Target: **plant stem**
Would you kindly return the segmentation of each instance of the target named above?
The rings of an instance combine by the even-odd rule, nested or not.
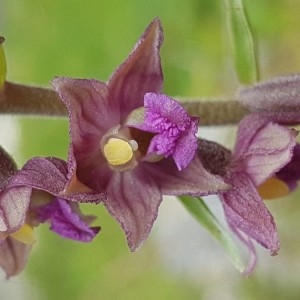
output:
[[[67,109],[55,91],[50,89],[17,84],[9,82],[5,82],[4,86],[0,91],[0,114],[34,115],[41,116],[50,116],[63,117],[67,116]],[[186,101],[182,99],[178,99],[190,115],[200,117],[200,125],[207,126],[237,124],[249,111],[244,108],[235,100],[211,100],[203,99],[195,101]]]

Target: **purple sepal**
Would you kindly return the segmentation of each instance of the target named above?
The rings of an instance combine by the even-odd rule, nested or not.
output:
[[[105,195],[102,193],[97,193],[91,190],[88,192],[66,193],[65,189],[68,182],[67,174],[68,176],[67,164],[65,161],[58,158],[52,157],[45,158],[41,157],[35,157],[26,162],[26,163],[18,173],[13,176],[8,183],[7,187],[27,186],[33,188],[44,191],[54,196],[76,202],[87,202],[100,203]]]
[[[90,227],[80,218],[79,213],[79,208],[77,203],[71,203],[62,199],[57,198],[48,204],[37,209],[41,222],[49,221],[51,225],[50,229],[52,230],[61,236],[67,238],[83,242],[91,242],[96,235],[100,231],[100,227]]]
[[[237,135],[237,139],[233,155],[234,170],[245,172],[249,175],[255,186],[257,186],[276,173],[291,160],[295,143],[296,143],[295,138],[297,134],[295,130],[286,128],[274,123],[268,119],[262,117],[258,114],[251,114],[243,119],[240,123]]]
[[[271,255],[276,255],[279,249],[279,244],[277,232],[274,220],[272,216],[261,199],[254,185],[249,176],[245,173],[238,172],[236,173],[232,173],[228,180],[228,182],[233,185],[233,189],[221,194],[221,197],[225,213],[228,222],[232,227],[245,233],[249,237],[253,239],[270,251]]]
[[[276,177],[285,182],[289,187],[290,191],[292,191],[296,189],[297,185],[297,183],[300,179],[300,145],[296,144],[293,151],[293,155],[291,161],[287,164],[280,170],[276,173]]]
[[[27,245],[16,240],[8,236],[0,245],[0,266],[2,267],[6,274],[7,279],[20,273],[24,268],[26,264],[30,251],[32,247],[31,245]]]

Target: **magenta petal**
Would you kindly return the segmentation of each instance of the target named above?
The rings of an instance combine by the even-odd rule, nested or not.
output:
[[[295,145],[295,141],[296,131],[284,127],[261,118],[259,115],[250,115],[243,119],[243,120],[240,124],[234,154],[233,153],[236,164],[235,168],[237,170],[242,170],[249,174],[255,186],[257,186],[262,183],[268,178],[278,171],[286,164],[290,161],[293,153],[293,149]]]
[[[124,120],[130,112],[139,107],[143,106],[143,101],[144,95],[148,92],[160,92],[162,88],[163,77],[161,68],[159,51],[163,40],[163,35],[161,23],[158,19],[154,19],[135,46],[132,52],[127,59],[115,72],[109,80],[108,85],[113,96],[114,102],[120,104],[120,110],[122,115],[121,120]]]
[[[120,107],[118,102],[113,100],[106,84],[95,80],[86,80],[66,78],[58,78],[53,81],[53,85],[67,107],[69,112],[70,132],[71,146],[70,144],[68,163],[69,179],[79,174],[79,179],[86,182],[89,181],[90,174],[96,169],[101,167],[106,162],[101,153],[100,148],[100,141],[104,134],[120,123]]]
[[[16,186],[9,188],[5,189],[0,195],[0,231],[7,232],[7,233],[16,231],[24,224],[30,200],[31,194],[31,187],[22,186],[18,187]]]
[[[68,181],[67,176],[67,166],[66,162],[60,159],[51,157],[52,158],[48,158],[37,157],[28,161],[23,167],[16,175],[12,177],[8,184],[8,187],[22,186],[26,186],[37,189],[45,191],[54,196],[59,196],[62,198],[73,201],[84,202],[92,202],[99,203],[103,199],[104,195],[103,193],[89,192],[91,193],[78,193],[68,194],[64,193],[64,190]]]
[[[90,135],[100,136],[112,127],[119,124],[119,108],[117,103],[112,103],[110,92],[106,84],[97,80],[91,79],[83,79],[61,78],[57,77],[51,83],[67,107],[69,114],[71,126],[72,141],[76,144],[83,141],[81,140]]]
[[[220,176],[214,175],[205,170],[198,156],[196,154],[194,158],[191,162],[188,167],[181,171],[179,171],[174,163],[171,159],[165,159],[157,163],[143,163],[143,168],[147,169],[147,173],[153,178],[161,190],[162,194],[169,195],[186,195],[186,194],[198,196],[205,196],[211,194],[216,194],[223,191],[228,190],[231,186],[224,182],[224,181]]]
[[[129,247],[133,251],[137,250],[146,239],[151,231],[154,222],[157,217],[158,212],[158,208],[162,200],[162,196],[160,190],[151,177],[146,175],[142,170],[135,170],[131,172],[115,173],[107,189],[108,199],[104,203],[111,215],[115,217],[122,227],[127,237]]]
[[[300,179],[300,145],[298,144],[297,143],[293,150],[293,155],[291,161],[280,170],[276,173],[276,177],[277,177],[285,182],[289,187],[291,191],[295,190],[297,186],[297,183]]]
[[[47,205],[39,208],[38,212],[42,221],[50,220],[49,221],[51,224],[51,230],[52,230],[63,237],[83,242],[91,242],[96,235],[100,229],[99,227],[90,227],[82,220],[78,214],[79,208],[75,209],[78,211],[76,213],[72,211],[72,205],[77,205],[74,203],[68,203],[67,201],[60,199],[56,199]]]
[[[232,173],[228,181],[234,186],[234,188],[220,195],[223,205],[226,217],[230,226],[245,233],[245,234],[259,243],[270,251],[271,255],[276,255],[279,249],[279,244],[277,232],[273,217],[265,206],[249,176],[245,173]]]
[[[7,278],[14,276],[21,272],[24,268],[26,264],[30,251],[32,247],[31,245],[27,245],[16,240],[8,236],[0,245],[0,266],[4,269]]]
[[[198,146],[198,140],[196,136],[198,129],[198,119],[190,117],[179,102],[163,94],[147,93],[144,98],[145,115],[143,124],[137,128],[156,134],[151,141],[148,149],[148,153],[154,153],[167,157],[172,156],[179,170],[186,168],[193,158]]]

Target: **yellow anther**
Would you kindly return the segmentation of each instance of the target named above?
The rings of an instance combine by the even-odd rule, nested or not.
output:
[[[128,162],[132,159],[133,155],[133,150],[131,144],[121,139],[115,138],[110,138],[104,148],[103,147],[104,154],[107,160],[110,164],[115,166],[120,165],[122,165]]]
[[[260,196],[264,199],[268,200],[285,196],[290,192],[289,188],[287,184],[281,180],[275,177],[271,177],[262,184],[257,188],[258,191]]]
[[[29,245],[33,244],[36,240],[34,236],[33,228],[29,225],[25,223],[19,230],[15,232],[10,234],[11,237],[21,242]]]

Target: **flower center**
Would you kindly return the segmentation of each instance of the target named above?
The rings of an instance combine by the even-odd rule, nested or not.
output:
[[[111,165],[116,166],[123,165],[130,161],[131,160],[133,156],[133,152],[137,150],[138,146],[137,142],[133,140],[127,141],[117,138],[110,138],[103,148],[104,155],[107,160]]]

